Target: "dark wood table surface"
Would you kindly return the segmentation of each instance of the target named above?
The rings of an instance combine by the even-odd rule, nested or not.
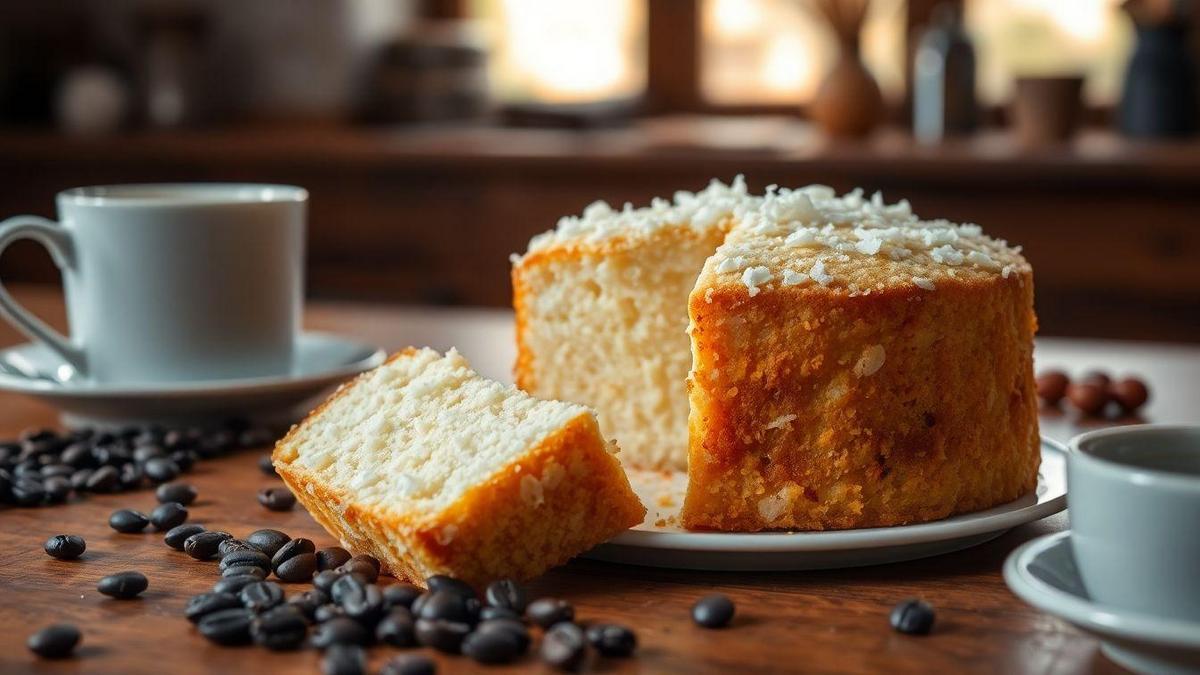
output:
[[[1122,672],[1099,652],[1096,641],[1060,621],[1029,607],[1009,592],[1000,575],[1002,561],[1014,547],[1034,537],[1068,527],[1066,513],[1023,526],[973,549],[923,560],[868,568],[787,573],[716,573],[644,568],[577,560],[532,583],[534,594],[560,596],[573,602],[581,619],[621,622],[636,629],[641,644],[634,659],[594,661],[595,671],[660,673],[797,672],[1047,673]],[[164,546],[159,535],[121,535],[107,528],[108,513],[122,506],[149,511],[155,503],[151,490],[85,498],[61,506],[0,510],[0,673],[202,673],[319,672],[319,656],[313,649],[275,654],[254,647],[220,648],[205,641],[181,615],[189,596],[207,590],[216,579],[215,563],[200,563]],[[358,336],[392,349],[412,343],[445,348],[455,343],[485,374],[506,378],[512,353],[510,315],[498,311],[401,309],[348,304],[313,304],[307,325]],[[1200,398],[1200,347],[1045,339],[1036,348],[1039,366],[1063,366],[1076,375],[1092,367],[1139,374],[1150,380],[1155,396],[1143,415],[1147,421],[1195,422]],[[268,512],[256,503],[255,491],[276,482],[254,468],[259,451],[202,463],[187,477],[202,495],[191,509],[191,521],[243,535],[266,526],[314,539],[320,547],[335,543],[300,509],[285,513]],[[79,624],[85,637],[75,659],[39,662],[23,646],[28,635],[41,626],[63,621]],[[55,411],[32,399],[0,392],[0,436],[11,437],[24,428],[56,424]],[[886,616],[895,602],[916,595],[937,607],[937,624],[931,636],[913,637],[892,633]],[[728,630],[706,631],[691,624],[688,610],[696,598],[718,590],[737,602],[738,616]],[[135,601],[112,601],[94,590],[99,577],[125,569],[142,570],[150,579],[150,589]],[[69,563],[51,559],[41,551],[44,539],[59,532],[84,535],[89,547],[83,558]],[[510,667],[478,667],[466,659],[437,656],[442,673],[546,671],[530,656]],[[19,288],[17,295],[56,324],[62,325],[62,307],[55,293]],[[1068,415],[1046,415],[1042,426],[1047,435],[1063,440],[1086,426]],[[390,648],[372,649],[373,669],[397,651]],[[19,341],[11,331],[0,329],[1,344]]]

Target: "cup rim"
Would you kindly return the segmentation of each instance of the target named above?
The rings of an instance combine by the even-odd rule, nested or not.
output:
[[[59,202],[80,206],[161,207],[166,206],[226,206],[256,204],[303,203],[308,200],[308,192],[302,187],[284,184],[227,182],[178,182],[174,183],[145,183],[111,184],[75,187],[60,191],[57,195]]]
[[[1190,477],[1174,472],[1127,464],[1098,456],[1088,449],[1088,445],[1099,439],[1103,439],[1113,436],[1127,436],[1158,432],[1184,431],[1200,434],[1200,424],[1141,424],[1114,427],[1096,430],[1080,434],[1070,439],[1068,443],[1070,462],[1082,464],[1111,478],[1144,486],[1167,487],[1174,489],[1200,493],[1200,477]]]

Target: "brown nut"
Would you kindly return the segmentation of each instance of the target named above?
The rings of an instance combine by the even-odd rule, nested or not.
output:
[[[1096,416],[1101,415],[1109,399],[1106,389],[1096,384],[1084,383],[1072,383],[1067,387],[1066,396],[1070,403],[1082,413],[1087,416]]]
[[[1078,380],[1081,384],[1093,384],[1105,389],[1109,387],[1111,383],[1111,379],[1107,372],[1100,370],[1091,370]]]
[[[1109,392],[1111,398],[1117,402],[1125,413],[1134,413],[1149,400],[1149,390],[1143,381],[1137,378],[1124,378],[1111,385]]]
[[[1037,377],[1036,382],[1037,396],[1048,405],[1053,406],[1058,404],[1066,394],[1067,387],[1071,383],[1068,377],[1064,372],[1057,370],[1042,371]]]

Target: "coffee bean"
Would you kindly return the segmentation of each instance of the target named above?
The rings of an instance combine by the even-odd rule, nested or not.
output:
[[[346,598],[354,596],[360,596],[364,594],[366,584],[359,579],[351,575],[343,574],[333,581],[328,592],[334,603],[341,605]]]
[[[73,467],[78,468],[82,468],[89,467],[92,462],[91,446],[86,442],[76,442],[67,446],[60,455],[60,461]]]
[[[897,604],[890,613],[890,623],[894,630],[901,633],[915,635],[927,635],[932,629],[935,618],[935,611],[929,604],[917,599],[908,599]]]
[[[334,570],[343,575],[351,575],[360,579],[365,583],[372,583],[376,581],[378,577],[378,570],[367,562],[363,560],[358,560],[353,558]]]
[[[400,582],[383,588],[383,593],[385,601],[389,607],[403,607],[410,610],[414,600],[422,594],[421,590],[412,584]]]
[[[185,618],[194,623],[199,622],[203,617],[217,611],[242,607],[242,603],[239,597],[233,593],[215,592],[198,594],[190,598],[185,608]]]
[[[401,607],[396,607],[389,611],[376,626],[375,637],[379,642],[396,647],[410,647],[416,645],[415,624],[412,614],[408,610]]]
[[[133,459],[137,462],[144,463],[154,458],[166,456],[166,452],[163,448],[156,445],[140,445],[134,448],[133,455]]]
[[[217,592],[239,594],[246,586],[264,580],[258,576],[253,574],[241,574],[223,578],[212,586],[212,592]]]
[[[530,620],[542,628],[547,629],[559,622],[571,622],[574,618],[574,609],[572,605],[564,600],[553,598],[541,598],[529,604],[527,608],[526,613]]]
[[[1092,383],[1073,383],[1067,387],[1067,398],[1075,408],[1085,415],[1090,416],[1096,416],[1102,413],[1109,400],[1105,386]]]
[[[322,675],[364,675],[366,671],[366,655],[363,649],[355,645],[335,644],[326,649],[322,662]]]
[[[170,482],[159,485],[156,489],[155,493],[157,500],[161,503],[169,503],[174,502],[186,506],[194,502],[198,494],[196,488],[190,484],[179,482]]]
[[[270,573],[272,568],[270,558],[260,551],[252,549],[236,550],[224,556],[220,559],[219,570],[223,572],[227,568],[237,566],[254,566],[259,568],[266,573]]]
[[[636,636],[633,631],[623,626],[608,624],[595,624],[587,627],[585,634],[588,641],[597,652],[606,657],[629,657],[636,648],[637,644]]]
[[[245,607],[254,612],[261,612],[283,603],[285,596],[283,589],[276,583],[269,581],[259,581],[247,585],[240,591],[240,597]]]
[[[26,644],[29,649],[40,657],[54,659],[70,656],[81,640],[81,632],[72,624],[55,624],[42,629],[31,635],[27,640]]]
[[[380,671],[380,675],[436,675],[436,663],[427,656],[415,654],[397,656],[386,662]]]
[[[312,620],[318,607],[329,602],[328,596],[324,593],[316,589],[311,589],[307,591],[293,595],[287,598],[287,604],[294,606],[304,614],[308,619]]]
[[[174,502],[167,502],[160,505],[153,509],[149,517],[151,523],[157,531],[165,531],[175,527],[184,523],[188,517],[188,510],[181,504]]]
[[[45,499],[45,491],[41,479],[27,476],[22,476],[14,480],[11,487],[11,492],[13,500],[17,505],[27,507],[41,505]]]
[[[470,625],[465,623],[436,619],[418,619],[415,624],[415,633],[418,641],[421,645],[433,648],[444,653],[459,653],[464,639],[471,631]]]
[[[220,571],[221,577],[226,578],[247,575],[252,576],[260,580],[266,579],[268,573],[260,567],[253,565],[232,565]]]
[[[1044,371],[1037,376],[1036,381],[1037,396],[1047,405],[1054,406],[1058,404],[1066,394],[1066,390],[1070,382],[1069,378],[1064,372],[1057,370]]]
[[[66,464],[51,464],[44,466],[41,470],[41,474],[43,478],[60,477],[69,477],[74,473],[75,468]]]
[[[339,547],[328,547],[317,552],[318,569],[322,571],[334,569],[346,563],[351,559],[351,555],[346,549]]]
[[[204,531],[191,536],[185,540],[184,551],[190,556],[198,560],[208,560],[217,555],[220,542],[233,537],[228,532],[216,531]]]
[[[269,510],[276,511],[286,511],[292,509],[296,501],[295,497],[290,491],[285,488],[266,488],[258,492],[258,499],[259,503]]]
[[[87,490],[87,484],[92,475],[92,470],[86,468],[75,471],[70,478],[72,489],[81,494]]]
[[[331,594],[333,584],[345,575],[334,570],[323,570],[314,575],[313,580],[314,586],[327,594]]]
[[[516,639],[520,653],[524,653],[530,645],[531,639],[528,629],[524,623],[519,620],[513,619],[491,619],[482,621],[475,627],[475,632],[503,631],[509,633]]]
[[[521,653],[517,637],[506,631],[488,631],[482,632],[476,631],[466,636],[462,643],[461,648],[463,654],[479,663],[488,664],[499,664],[513,662]]]
[[[250,629],[254,616],[252,612],[244,608],[231,608],[212,612],[202,617],[197,624],[198,631],[205,637],[215,643],[227,646],[245,644],[251,641]]]
[[[303,553],[289,558],[281,563],[275,566],[275,574],[281,581],[292,583],[310,582],[317,568],[316,555],[312,553]]]
[[[268,453],[260,456],[258,462],[258,467],[263,474],[268,476],[278,478],[278,474],[272,461],[270,453]]]
[[[62,476],[51,476],[44,478],[42,486],[46,502],[52,504],[57,504],[65,502],[72,492],[72,486],[69,478]]]
[[[527,605],[527,598],[524,590],[516,581],[509,579],[502,579],[488,585],[485,592],[486,601],[488,606],[506,608],[518,613],[524,612]]]
[[[271,557],[271,563],[274,568],[293,557],[303,554],[310,554],[315,553],[315,545],[311,540],[304,538],[296,538],[287,542],[276,551]],[[314,565],[315,563],[315,554],[314,556]]]
[[[731,599],[722,594],[711,594],[700,599],[692,607],[692,618],[695,623],[706,628],[722,628],[729,624],[733,618],[735,611],[735,606]]]
[[[156,457],[148,460],[143,466],[143,470],[147,478],[155,483],[163,483],[174,480],[178,477],[180,471],[179,467],[175,462],[168,458],[162,457]]]
[[[365,646],[371,643],[371,635],[367,628],[358,622],[343,616],[337,616],[320,623],[314,630],[311,642],[315,648],[324,649],[336,644],[349,644]]]
[[[377,575],[382,571],[382,567],[380,561],[372,555],[366,553],[354,555],[351,559],[351,561],[356,561],[363,562],[370,565],[374,570]]]
[[[256,616],[251,623],[251,635],[254,643],[272,650],[288,650],[300,647],[307,636],[307,623],[303,615],[296,608],[286,605],[280,605]]]
[[[115,491],[120,483],[120,476],[118,470],[110,466],[103,466],[91,473],[86,483],[86,489],[91,492],[100,493],[110,493]]]
[[[84,539],[77,535],[55,535],[47,540],[44,545],[45,552],[52,557],[61,560],[73,560],[78,558],[86,551],[86,543]]]
[[[176,550],[184,550],[185,543],[187,539],[194,535],[205,531],[204,527],[199,524],[183,524],[172,528],[166,532],[163,538],[165,544]]]
[[[581,628],[573,623],[561,622],[548,629],[542,640],[539,651],[543,662],[558,669],[570,671],[577,670],[583,663],[586,657],[586,639]]]
[[[497,619],[510,619],[518,621],[523,621],[523,615],[507,608],[490,606],[485,606],[480,611],[479,619],[482,621]]]
[[[252,546],[262,552],[269,557],[275,555],[287,542],[291,540],[290,536],[280,531],[272,529],[261,529],[251,533],[244,541]]]
[[[231,537],[220,542],[218,546],[218,557],[222,558],[227,555],[236,551],[253,550],[257,550],[254,547],[242,540]]]
[[[475,624],[477,618],[476,599],[445,590],[432,592],[425,602],[424,601],[415,617],[426,619],[437,619]]]
[[[110,516],[108,522],[111,528],[121,533],[125,533],[129,534],[143,532],[150,522],[149,518],[143,513],[129,509],[123,509],[113,512]]]
[[[386,607],[381,590],[375,584],[369,584],[361,587],[363,593],[346,595],[341,600],[340,604],[350,618],[366,623],[373,623],[379,620],[385,611]]]
[[[341,607],[332,603],[319,606],[314,613],[314,620],[318,623],[323,623],[336,618],[345,618],[345,612]]]
[[[143,471],[136,464],[124,464],[120,470],[120,483],[121,489],[128,490],[139,489],[142,485],[144,477]]]
[[[190,471],[199,460],[199,455],[193,451],[189,450],[180,450],[173,452],[169,455],[170,459],[176,463],[182,473],[186,473]]]
[[[1149,391],[1144,382],[1136,378],[1124,378],[1111,385],[1109,389],[1109,393],[1127,415],[1134,413],[1144,405],[1149,400]]]
[[[459,594],[468,597],[477,597],[475,589],[465,582],[447,575],[438,574],[430,576],[426,579],[427,587],[430,592],[445,591]]]
[[[148,586],[148,579],[142,573],[134,571],[126,571],[104,577],[98,582],[97,589],[100,593],[119,599],[131,599],[141,594]]]

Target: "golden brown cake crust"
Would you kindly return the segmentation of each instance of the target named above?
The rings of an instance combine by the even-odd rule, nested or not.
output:
[[[350,383],[322,404],[275,446],[272,460],[281,478],[320,525],[352,551],[374,555],[392,575],[423,586],[427,577],[439,573],[452,575],[480,588],[498,578],[530,579],[642,521],[645,512],[614,455],[610,454],[591,414],[579,415],[524,454],[519,460],[468,491],[449,508],[429,515],[356,503],[354,495],[335,489],[295,460],[292,440],[307,420],[316,417],[355,382]],[[390,357],[394,359],[417,351],[411,348]]]
[[[1016,273],[939,279],[933,293],[905,283],[887,286],[867,295],[849,296],[845,289],[808,285],[777,288],[750,297],[743,286],[728,284],[696,289],[690,300],[694,366],[689,383],[690,404],[689,490],[681,518],[687,528],[738,531],[773,529],[814,530],[896,525],[937,519],[1009,502],[1035,489],[1040,455],[1032,365],[1032,339],[1035,328],[1032,273],[1026,269]]]

